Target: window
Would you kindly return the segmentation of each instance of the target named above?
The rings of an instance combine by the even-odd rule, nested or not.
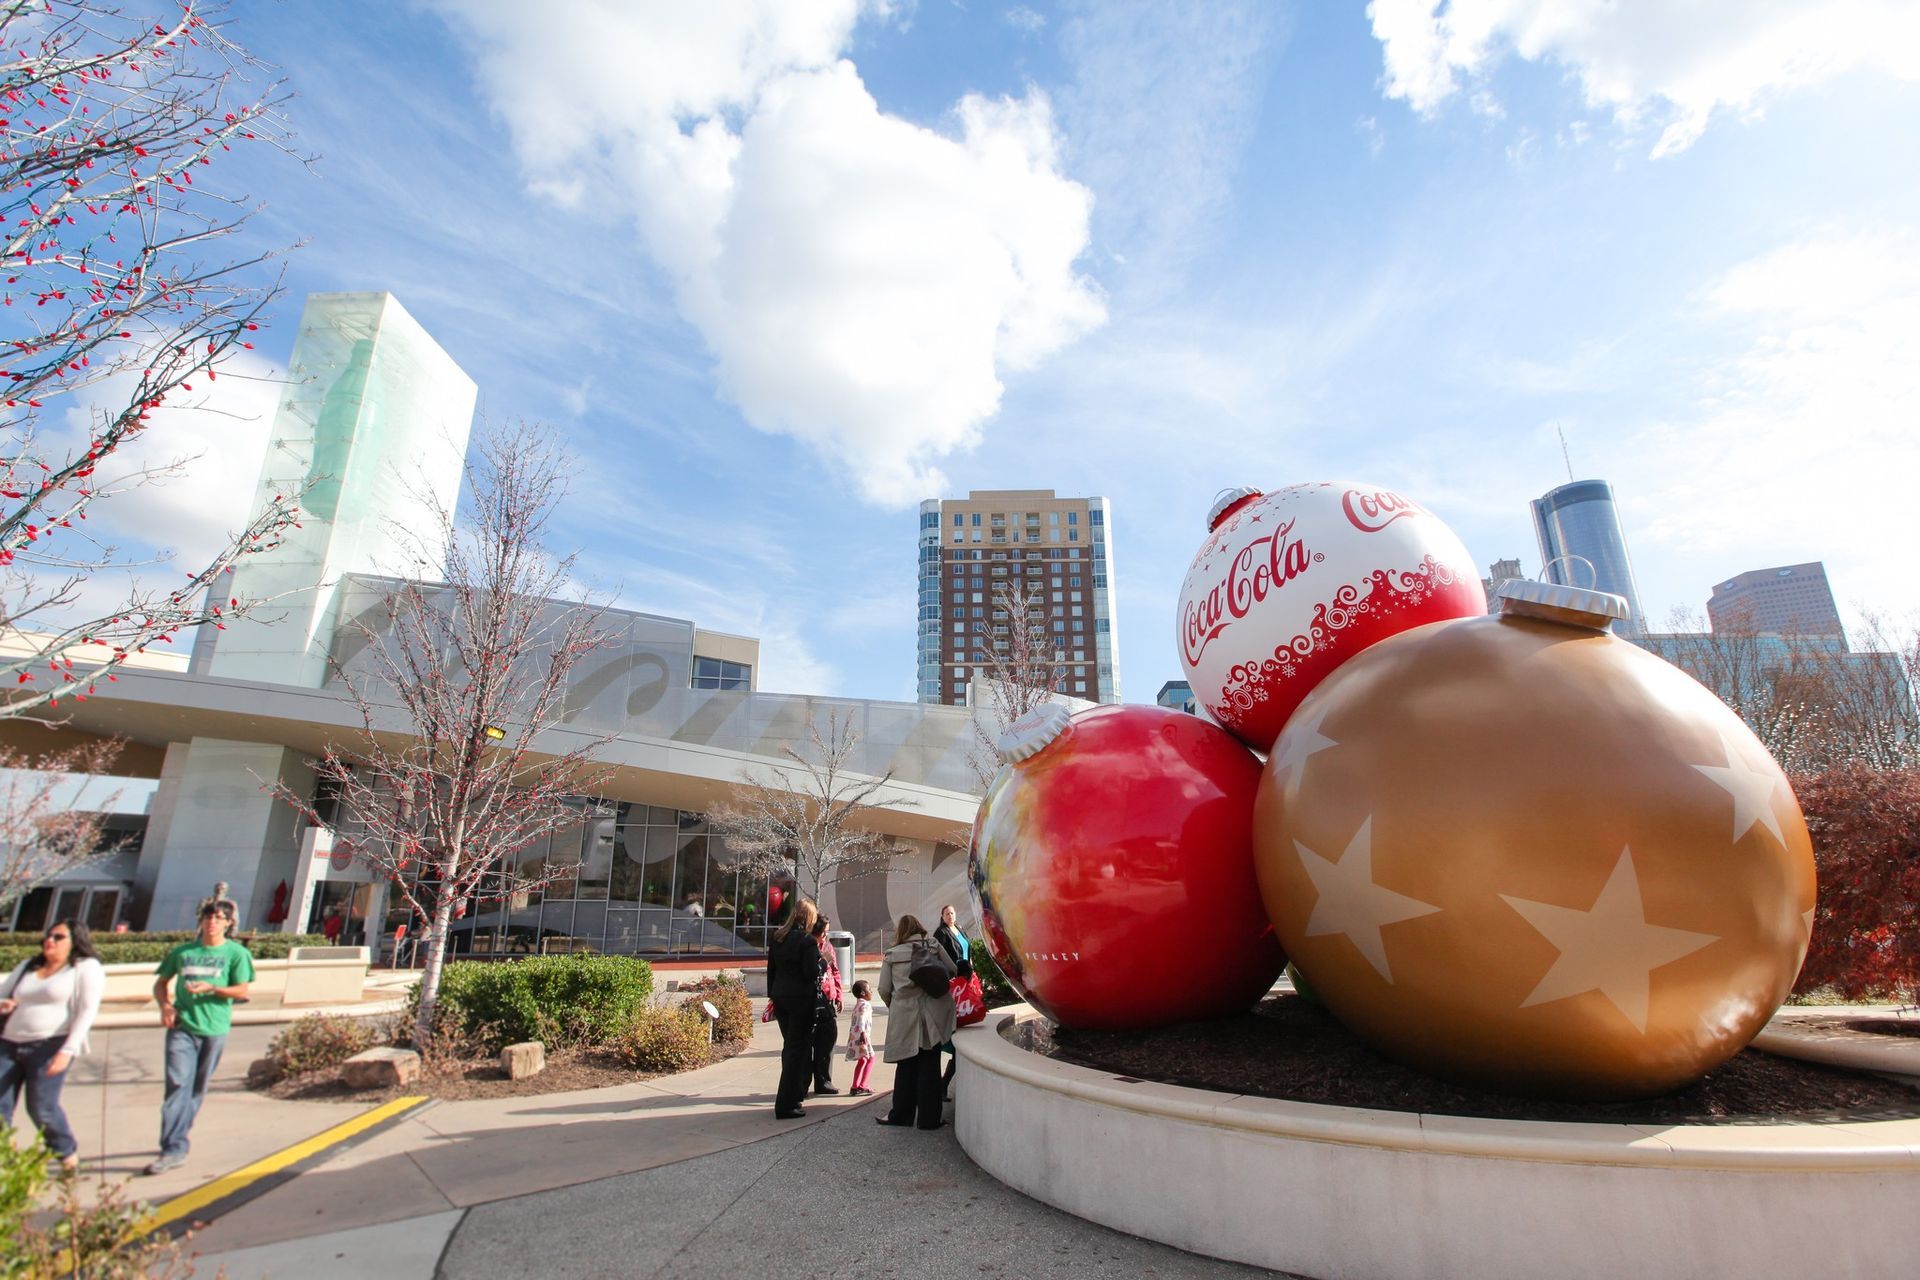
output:
[[[1064,597],[1062,592],[1056,591],[1051,594],[1051,601],[1056,604],[1062,603]]]
[[[1059,589],[1062,585],[1062,579],[1058,576],[1051,577],[1050,585],[1052,588]]]
[[[697,656],[694,660],[692,687],[698,689],[748,690],[751,686],[751,669],[750,665]]]
[[[971,525],[976,528],[980,527],[981,523],[981,517],[979,513],[973,513],[971,516]]]
[[[964,634],[965,630],[965,623],[956,621],[952,625],[953,631],[957,634]]]
[[[1070,575],[1068,578],[1068,585],[1076,589],[1082,585],[1082,580],[1080,575]]]
[[[1071,606],[1071,614],[1076,617],[1081,616],[1082,614],[1082,607],[1078,605]]]
[[[958,543],[963,541],[963,534],[957,530],[952,536],[954,542]]]
[[[970,586],[977,589],[983,587],[983,578],[980,576],[973,576],[970,582]]]
[[[983,602],[983,592],[972,592],[972,603],[978,604]]]
[[[1067,513],[1066,523],[1070,526],[1077,525],[1078,521],[1078,511],[1071,511]]]
[[[959,527],[963,525],[963,516],[960,512],[953,515],[953,523],[955,527]]]
[[[1060,524],[1060,513],[1056,511],[1047,512],[1047,524],[1056,526]]]
[[[971,541],[976,542],[976,543],[981,541],[981,532],[978,528],[971,531]]]
[[[961,591],[954,591],[952,598],[953,602],[957,604],[965,602],[965,593]]]
[[[1060,541],[1060,532],[1057,528],[1048,530],[1048,540],[1054,542]]]
[[[1065,629],[1065,623],[1056,619],[1051,625],[1052,632],[1063,632]]]
[[[984,611],[983,607],[973,607],[971,611],[971,617],[976,618],[980,618],[984,617]]]
[[[1104,523],[1104,513],[1101,509],[1095,508],[1090,513],[1090,524],[1094,526],[1102,526]]]
[[[1074,683],[1075,692],[1082,693],[1086,692],[1086,682],[1083,680],[1076,680]]]
[[[1077,632],[1085,631],[1084,621],[1078,620],[1074,620],[1071,625],[1073,630]]]
[[[1079,539],[1079,531],[1076,529],[1069,529],[1068,534],[1069,542],[1077,542]]]

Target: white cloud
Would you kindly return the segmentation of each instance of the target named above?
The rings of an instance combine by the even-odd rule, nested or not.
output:
[[[437,0],[474,49],[484,87],[509,128],[527,182],[563,203],[628,202],[651,254],[674,279],[680,307],[715,355],[721,388],[755,427],[805,440],[847,470],[869,500],[901,506],[945,485],[936,461],[971,444],[1000,404],[1002,372],[1029,367],[1105,321],[1099,289],[1073,269],[1087,243],[1091,193],[1061,174],[1050,102],[1036,89],[1017,99],[962,98],[945,134],[883,113],[844,53],[858,19],[890,7],[856,0],[738,0],[728,4],[635,6],[608,0],[555,0],[536,23],[507,0]]]
[[[1920,7],[1907,0],[1695,0],[1687,4],[1649,0],[1372,0],[1367,11],[1383,48],[1385,92],[1428,115],[1465,85],[1471,94],[1485,94],[1485,80],[1507,55],[1559,65],[1578,80],[1587,103],[1631,127],[1647,117],[1661,129],[1652,152],[1655,159],[1680,152],[1697,140],[1716,111],[1756,112],[1770,95],[1819,83],[1847,71],[1866,67],[1906,80],[1920,79]]]
[[[174,473],[101,498],[88,517],[92,534],[100,540],[174,556],[183,569],[204,564],[245,524],[256,490],[282,383],[280,375],[260,358],[243,352],[227,357],[213,382],[194,378],[194,391],[177,393],[170,403],[153,411],[148,427],[100,464],[98,476],[103,493],[143,470],[178,468]],[[61,435],[68,444],[83,446],[95,405],[111,410],[126,403],[132,374],[97,383],[83,392],[84,402],[68,406]]]
[[[1744,346],[1702,369],[1693,410],[1643,429],[1620,452],[1640,461],[1630,487],[1644,497],[1631,504],[1631,518],[1659,554],[1717,565],[1716,576],[1777,563],[1825,559],[1839,599],[1901,614],[1920,606],[1920,594],[1911,581],[1910,477],[1920,472],[1920,441],[1912,431],[1912,406],[1920,401],[1920,368],[1911,351],[1920,327],[1920,236],[1910,231],[1829,231],[1734,266],[1702,292],[1699,322],[1705,330],[1742,334]]]
[[[1036,35],[1044,29],[1047,21],[1044,15],[1024,5],[1016,5],[1004,11],[1002,17],[1007,24],[1028,35]]]

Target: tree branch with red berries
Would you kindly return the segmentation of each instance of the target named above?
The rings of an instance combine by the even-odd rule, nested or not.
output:
[[[0,716],[16,716],[86,695],[132,656],[198,626],[220,626],[255,604],[229,593],[227,574],[241,557],[273,549],[298,519],[297,493],[268,502],[207,561],[183,572],[177,586],[130,591],[120,607],[102,616],[76,618],[85,587],[100,574],[139,563],[87,527],[98,505],[127,489],[176,476],[183,464],[132,465],[123,453],[152,427],[155,412],[211,390],[228,358],[247,348],[278,283],[260,280],[266,256],[221,257],[221,246],[247,222],[246,200],[207,184],[208,169],[238,145],[289,146],[279,112],[284,88],[224,33],[220,8],[188,0],[169,5],[162,21],[92,0],[0,0],[0,629],[12,641],[0,663]]]

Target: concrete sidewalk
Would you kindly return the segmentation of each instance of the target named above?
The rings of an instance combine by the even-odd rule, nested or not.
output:
[[[378,1274],[386,1280],[576,1274],[667,1276],[780,1273],[796,1277],[908,1274],[918,1277],[1075,1276],[1245,1277],[1264,1273],[1155,1245],[1073,1218],[1011,1191],[972,1165],[947,1128],[926,1132],[876,1127],[888,1098],[809,1097],[804,1121],[774,1121],[770,1095],[778,1073],[778,1031],[761,1024],[751,1048],[725,1063],[648,1084],[538,1097],[440,1104],[226,1215],[192,1238],[200,1275],[223,1271],[232,1280],[334,1280],[341,1275]],[[878,1064],[875,1085],[891,1084],[892,1068]],[[847,1063],[837,1062],[835,1083],[846,1086]]]

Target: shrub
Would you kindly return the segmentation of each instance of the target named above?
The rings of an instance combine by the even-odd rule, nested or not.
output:
[[[1852,764],[1794,780],[1794,790],[1806,816],[1814,844],[1818,890],[1811,943],[1795,991],[1802,994],[1829,987],[1848,998],[1911,998],[1920,983],[1920,769],[1887,770]]]
[[[649,1008],[641,1010],[617,1043],[620,1056],[629,1067],[646,1072],[676,1072],[703,1066],[711,1055],[706,1015],[692,1008],[682,1006],[675,1008]]]
[[[613,1042],[625,1032],[652,995],[652,967],[637,957],[600,955],[533,956],[505,962],[449,961],[442,969],[435,1030],[472,1040],[487,1054],[495,1054],[506,1044],[537,1040],[552,1048]],[[415,986],[409,1001],[408,1022],[418,1008],[419,987]]]
[[[747,1040],[753,1035],[755,1017],[751,999],[741,977],[724,972],[715,977],[703,979],[681,990],[689,993],[682,1007],[697,1009],[702,1000],[710,1002],[719,1010],[719,1017],[713,1026],[715,1040],[729,1043]]]
[[[303,1016],[286,1027],[270,1044],[265,1056],[277,1077],[289,1077],[336,1066],[373,1045],[378,1038],[374,1029],[361,1019],[349,1016],[316,1013]]]
[[[1020,1001],[1021,997],[1006,977],[983,939],[970,939],[969,962],[981,980],[984,995],[990,1005]]]
[[[103,964],[156,964],[176,946],[196,938],[196,933],[100,934],[93,938]],[[328,945],[322,935],[259,934],[250,936],[236,936],[234,940],[245,945],[256,960],[285,960],[293,947]],[[9,968],[40,953],[40,934],[0,934],[0,964]]]
[[[36,1139],[31,1145],[16,1148],[9,1127],[0,1123],[0,1275],[12,1280],[51,1280],[56,1277],[85,1276],[92,1280],[186,1277],[193,1270],[176,1242],[141,1229],[150,1207],[128,1197],[125,1184],[105,1180],[93,1185],[78,1177],[54,1177],[44,1146]]]

